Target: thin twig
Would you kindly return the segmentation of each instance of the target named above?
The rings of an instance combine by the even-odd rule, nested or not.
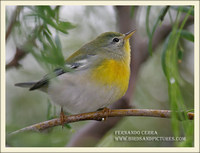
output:
[[[109,117],[115,117],[134,116],[140,116],[153,117],[166,118],[170,118],[171,111],[169,110],[161,110],[143,109],[116,109],[112,110],[109,110],[109,112],[101,111],[92,112],[79,114],[67,116],[64,116],[64,121],[63,119],[64,124],[69,123],[87,120],[92,120],[103,121],[101,120],[106,119]],[[8,135],[11,135],[26,131],[40,131],[53,127],[57,126],[62,125],[60,118],[56,118],[54,119],[38,123],[21,129],[13,132]],[[194,113],[187,113],[188,119],[193,120],[194,118]]]
[[[14,26],[16,22],[16,20],[18,16],[22,9],[22,7],[21,6],[17,6],[13,12],[11,19],[11,21],[6,32],[6,42],[10,34],[11,33]]]
[[[12,60],[7,64],[6,65],[6,69],[8,70],[9,68],[16,67],[20,66],[19,62],[24,56],[25,58],[25,55],[29,53],[26,48],[27,48],[28,45],[29,47],[33,45],[36,47],[37,47],[36,42],[35,44],[35,40],[37,37],[38,33],[40,33],[42,31],[43,27],[44,26],[36,26],[34,30],[30,33],[32,33],[32,36],[21,46],[23,47],[18,48],[17,46],[15,54]]]
[[[7,64],[6,65],[6,69],[8,69],[12,67],[17,67],[21,65],[19,63],[20,59],[21,59],[25,56],[27,52],[23,51],[22,49],[16,48],[16,51],[13,59]]]

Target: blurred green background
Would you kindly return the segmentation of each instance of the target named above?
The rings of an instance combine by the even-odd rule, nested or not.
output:
[[[47,120],[50,114],[59,116],[60,107],[53,104],[45,93],[38,91],[31,92],[26,89],[15,87],[14,83],[38,80],[60,63],[45,63],[38,52],[37,48],[32,47],[26,56],[20,60],[20,67],[14,67],[6,69],[6,131],[7,137],[6,142],[8,146],[15,147],[59,147],[66,146],[76,132],[89,122],[97,122],[95,121],[83,121],[70,124],[70,128],[62,128],[61,126],[50,129],[40,133],[34,132],[26,132],[10,136],[8,136],[9,133],[24,127]],[[46,15],[43,7],[38,9],[33,6],[21,8],[17,21],[6,43],[6,62],[9,63],[15,55],[16,47],[20,47],[32,36],[32,32],[38,23],[46,21],[49,32],[46,37],[50,36],[53,41],[59,40],[61,42],[56,44],[59,50],[65,58],[81,47],[84,44],[90,41],[100,34],[107,31],[119,31],[118,22],[118,17],[114,6],[60,6],[58,12],[54,14],[55,20],[67,21],[71,24],[63,23],[67,27],[63,28],[67,33],[62,32],[58,27],[52,27],[44,17],[38,20],[39,12],[48,17],[53,11],[56,11],[56,6],[46,7],[52,9],[50,12],[46,11]],[[115,127],[106,133],[96,146],[103,147],[151,147],[174,146],[193,146],[193,121],[181,121],[180,125],[176,125],[169,119],[142,117],[125,117]],[[137,109],[171,109],[170,103],[168,82],[163,71],[162,59],[164,47],[164,43],[161,43],[148,59],[140,68],[131,102]],[[194,109],[194,43],[185,39],[180,39],[179,46],[181,56],[178,68],[181,78],[184,82],[180,87],[181,94],[184,102],[184,106],[187,110]],[[157,131],[158,136],[163,136],[170,137],[175,135],[174,128],[181,126],[178,136],[187,136],[183,124],[190,125],[191,137],[189,142],[177,144],[173,142],[161,141],[146,142],[148,141],[136,142],[132,141],[128,142],[123,142],[115,141],[114,131],[119,130],[144,131]],[[144,39],[149,38],[146,29],[146,18],[147,6],[139,6],[137,16],[137,33]],[[149,15],[149,27],[152,29],[159,13],[164,8],[161,6],[153,6]],[[164,21],[158,24],[158,27],[165,23],[175,24],[175,17],[178,9],[170,8],[170,12],[165,17]],[[6,8],[6,24],[7,28],[12,20],[13,12],[16,11],[16,6],[10,6]],[[39,48],[45,49],[42,43],[49,40],[41,40],[38,38],[35,42]],[[186,28],[193,35],[194,27],[194,23]],[[30,45],[25,46],[26,50]],[[133,11],[134,14],[134,7],[132,7]],[[131,16],[133,14],[126,14]]]

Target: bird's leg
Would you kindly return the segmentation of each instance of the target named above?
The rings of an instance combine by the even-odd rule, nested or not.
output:
[[[62,105],[61,107],[60,117],[60,121],[63,129],[64,126],[64,120],[65,116]]]
[[[111,111],[112,110],[106,107],[98,109],[98,111],[102,111],[103,113],[103,115],[104,113],[106,117],[101,119],[102,121],[106,121]]]

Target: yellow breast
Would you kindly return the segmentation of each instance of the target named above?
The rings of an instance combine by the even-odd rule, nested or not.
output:
[[[120,90],[121,95],[118,96],[123,96],[125,93],[128,87],[130,72],[129,63],[125,63],[124,61],[119,61],[111,59],[105,59],[98,67],[93,70],[92,75],[92,79],[96,81],[95,82],[99,83],[100,85],[104,85],[117,88]]]

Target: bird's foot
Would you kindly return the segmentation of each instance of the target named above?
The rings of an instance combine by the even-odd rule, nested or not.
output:
[[[63,107],[61,107],[60,117],[60,121],[63,129],[64,126],[64,122],[65,116],[63,109]]]
[[[105,107],[103,108],[98,109],[100,112],[101,110],[104,115],[105,113],[105,117],[101,118],[101,121],[106,121],[111,111],[112,110],[106,107]]]

